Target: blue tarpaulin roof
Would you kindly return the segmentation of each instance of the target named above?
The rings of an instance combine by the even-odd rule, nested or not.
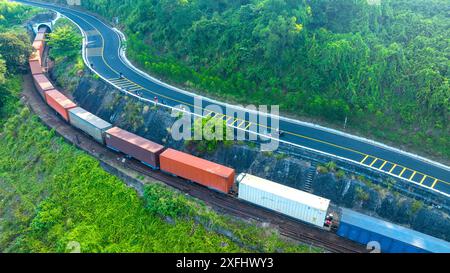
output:
[[[383,220],[372,217],[347,209],[342,209],[341,222],[342,222],[361,228],[368,231],[382,235],[425,250],[434,253],[450,253],[450,243],[446,241],[397,225]]]

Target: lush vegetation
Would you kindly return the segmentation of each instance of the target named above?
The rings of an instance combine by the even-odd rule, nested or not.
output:
[[[223,0],[217,1],[203,0],[163,1],[141,0],[131,1],[123,0],[82,0],[83,6],[108,18],[118,17],[119,23],[128,33],[128,56],[147,70],[165,77],[188,88],[206,91],[213,95],[247,103],[279,104],[283,110],[295,115],[312,117],[340,128],[348,116],[347,129],[376,138],[410,146],[427,153],[446,158],[450,155],[449,103],[450,93],[449,77],[450,25],[447,0],[385,0],[379,1],[349,0]]]
[[[0,37],[1,42],[9,39],[17,44],[17,48],[12,48],[0,43],[0,56],[8,56],[6,61],[0,58],[0,220],[0,252],[67,252],[71,251],[94,252],[212,252],[289,251],[302,252],[319,250],[283,241],[272,229],[262,228],[217,214],[203,204],[159,184],[147,186],[143,198],[117,178],[104,171],[96,160],[56,136],[54,130],[48,130],[30,110],[19,102],[19,95],[22,89],[22,77],[21,73],[22,60],[27,60],[31,45],[23,47],[23,33],[8,33]],[[62,41],[69,32],[58,32]],[[19,7],[11,3],[10,9]],[[16,12],[21,12],[21,7]]]
[[[27,20],[39,12],[39,9],[33,8],[29,6],[22,5],[18,3],[9,2],[8,0],[0,0],[0,33],[7,29],[9,30],[12,28],[18,28]]]
[[[144,198],[139,198],[136,193],[117,178],[107,173],[100,167],[98,162],[65,142],[53,132],[45,128],[27,108],[23,108],[20,113],[9,118],[0,131],[0,146],[6,148],[0,150],[0,242],[0,251],[13,252],[66,252],[79,245],[82,252],[206,252],[289,251],[302,252],[319,250],[284,242],[274,231],[248,224],[219,215],[201,203],[160,185],[151,185],[146,188]],[[232,234],[233,241],[225,237],[221,233]]]
[[[192,133],[192,139],[186,141],[185,145],[189,146],[194,145],[196,150],[202,152],[212,152],[216,150],[220,144],[230,147],[233,143],[233,141],[227,139],[227,136],[233,136],[233,132],[227,125],[226,121],[209,116],[204,118],[199,119],[195,119],[194,123],[191,129]]]
[[[83,252],[165,252],[200,251],[212,252],[227,251],[246,251],[224,237],[209,231],[192,221],[181,220],[171,225],[145,209],[143,201],[139,198],[134,190],[127,188],[123,182],[102,170],[97,161],[64,142],[38,122],[37,118],[25,107],[19,115],[10,118],[3,128],[0,146],[9,148],[0,150],[1,212],[1,223],[0,247],[3,251],[24,252],[64,252],[71,241],[79,243]]]
[[[55,25],[53,32],[48,35],[48,45],[52,47],[49,53],[50,58],[54,61],[54,68],[52,71],[59,86],[63,86],[67,91],[72,92],[78,85],[81,76],[84,70],[84,62],[80,52],[82,45],[82,37],[77,27],[68,19],[59,19]]]

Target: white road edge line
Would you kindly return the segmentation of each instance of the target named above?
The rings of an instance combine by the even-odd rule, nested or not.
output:
[[[128,95],[136,98],[143,101],[156,105],[162,106],[170,109],[175,110],[186,113],[190,113],[184,110],[175,108],[170,106],[154,102],[154,101],[146,99],[124,90],[118,86],[111,82],[96,71],[89,65],[86,54],[86,48],[87,36],[83,29],[76,23],[73,20],[62,14],[63,17],[69,20],[78,27],[81,33],[83,38],[82,53],[83,60],[88,68],[106,82],[107,82],[122,92]],[[311,148],[274,138],[270,136],[239,128],[234,126],[229,126],[235,129],[255,134],[264,138],[269,138],[276,141],[287,144],[292,145],[304,149],[333,158],[359,165],[367,168],[368,166],[360,163],[360,162],[335,155]],[[414,181],[410,181],[405,178],[399,176],[394,174],[389,173],[383,170],[379,170],[372,167],[368,167],[374,170],[385,174],[389,176],[393,176],[403,180],[406,182],[415,184],[419,186],[441,194],[447,197],[450,197],[450,194],[440,191],[429,186],[423,185]],[[192,113],[191,114],[200,118],[203,118],[203,116]],[[59,13],[55,9],[54,12]]]

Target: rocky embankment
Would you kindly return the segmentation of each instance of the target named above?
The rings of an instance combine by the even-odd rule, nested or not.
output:
[[[384,177],[379,177],[371,173],[364,175],[364,171],[344,164],[322,166],[320,162],[325,163],[326,159],[287,147],[281,147],[277,153],[261,153],[256,145],[239,143],[232,145],[221,145],[213,152],[198,152],[193,145],[187,145],[182,141],[174,141],[169,133],[175,119],[168,110],[147,105],[131,97],[126,96],[119,91],[87,72],[79,78],[59,80],[58,82],[75,82],[75,88],[71,95],[78,105],[119,127],[123,128],[151,140],[179,150],[183,150],[210,160],[235,168],[237,173],[242,172],[248,172],[299,189],[309,189],[313,193],[331,199],[335,205],[350,208],[397,223],[448,241],[450,240],[450,219],[444,209],[431,205],[430,200],[436,200],[432,193],[417,191],[417,193],[407,195],[403,193],[413,190],[410,185],[405,185],[398,181]]]

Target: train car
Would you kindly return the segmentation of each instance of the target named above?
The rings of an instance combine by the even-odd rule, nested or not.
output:
[[[39,52],[32,52],[29,58],[29,62],[38,61],[41,66],[42,64],[42,62],[40,57],[38,53]]]
[[[159,159],[159,155],[164,151],[164,146],[151,141],[124,130],[117,127],[113,127],[105,132],[105,142],[108,147],[114,150],[122,152],[134,158],[139,160],[143,163],[154,169],[159,169],[160,164]]]
[[[205,186],[225,193],[229,193],[234,183],[235,175],[235,170],[222,165],[187,154],[182,152],[171,149],[168,149],[160,155],[160,169],[166,172],[192,181]]]
[[[69,112],[70,109],[77,107],[77,105],[72,101],[56,89],[54,89],[45,92],[45,96],[47,104],[52,108],[68,122],[70,121]]]
[[[75,127],[81,130],[92,137],[97,141],[102,144],[106,143],[105,142],[103,137],[106,130],[112,128],[111,124],[80,107],[76,107],[69,110],[69,114],[70,124]]]
[[[30,60],[29,63],[30,68],[32,75],[42,74],[43,72],[40,61],[36,60]]]
[[[38,32],[35,37],[34,41],[44,41],[45,43],[45,32]]]
[[[45,93],[46,91],[54,89],[54,87],[52,84],[44,74],[37,74],[33,75],[34,84],[39,93],[44,99],[45,101]]]
[[[293,188],[288,187],[250,174],[242,173],[237,177],[238,189],[238,198],[257,205],[263,207],[267,208],[319,227],[323,229],[329,206],[330,200]]]
[[[38,40],[33,42],[32,46],[35,51],[39,53],[40,58],[42,59],[44,51],[45,46],[45,42],[42,40]]]
[[[450,253],[450,243],[440,239],[376,218],[372,217],[347,209],[342,209],[341,217],[339,227],[336,233],[340,236],[360,243],[366,245],[370,242],[374,242],[375,245],[378,244],[381,252],[390,253]]]

